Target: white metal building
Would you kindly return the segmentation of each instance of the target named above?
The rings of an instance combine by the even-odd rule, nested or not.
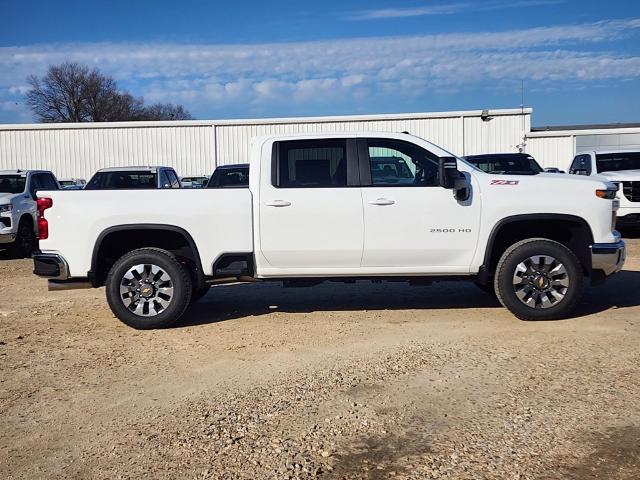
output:
[[[59,178],[72,177],[89,178],[97,169],[112,166],[135,165],[171,165],[182,175],[209,174],[218,164],[247,163],[251,137],[273,133],[354,131],[366,130],[400,132],[406,131],[427,139],[459,155],[499,151],[517,151],[516,147],[529,130],[531,109],[506,110],[474,111],[381,115],[235,120],[105,123],[0,125],[0,169],[31,168],[51,169]]]
[[[217,165],[247,162],[251,137],[275,133],[367,130],[401,132],[406,131],[431,141],[458,155],[517,151],[525,139],[525,150],[533,154],[543,166],[567,168],[577,148],[610,142],[613,135],[621,135],[617,143],[640,142],[640,128],[569,130],[531,129],[531,109],[508,109],[502,110],[321,117],[237,120],[106,123],[0,125],[0,169],[51,169],[59,178],[80,177],[88,179],[97,169],[112,166],[137,165],[171,165],[182,175],[209,174]]]

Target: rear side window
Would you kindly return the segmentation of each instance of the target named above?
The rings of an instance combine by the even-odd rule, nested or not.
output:
[[[334,188],[347,186],[347,152],[345,139],[338,139],[334,140],[313,140],[278,142],[276,152],[276,165],[274,186],[285,188],[295,188],[299,187],[312,188]]]
[[[157,184],[156,181],[156,173],[147,171],[117,171],[113,172],[97,172],[94,176],[88,183],[85,189],[91,190],[132,189],[155,189]]]

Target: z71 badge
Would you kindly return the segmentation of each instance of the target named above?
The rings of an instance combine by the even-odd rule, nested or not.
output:
[[[519,180],[492,180],[490,183],[490,185],[517,185],[519,184]]]

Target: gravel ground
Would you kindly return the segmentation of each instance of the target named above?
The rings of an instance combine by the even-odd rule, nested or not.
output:
[[[277,283],[215,287],[174,329],[146,332],[131,330],[114,319],[107,307],[103,289],[47,293],[45,281],[32,277],[30,260],[0,260],[0,478],[119,478],[284,479],[288,478],[369,479],[407,478],[494,479],[638,479],[640,462],[640,240],[631,239],[626,269],[602,287],[588,289],[576,318],[552,322],[521,322],[471,284],[447,283],[412,288],[404,284],[328,284],[306,289],[282,289]]]

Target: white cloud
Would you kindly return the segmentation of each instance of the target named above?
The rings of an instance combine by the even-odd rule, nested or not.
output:
[[[351,20],[374,20],[426,16],[432,16],[449,15],[466,12],[491,11],[498,10],[556,5],[564,2],[564,0],[512,0],[514,1],[473,2],[465,2],[434,5],[430,5],[419,7],[401,7],[367,10],[355,12],[347,16],[346,19]]]
[[[0,101],[18,100],[28,74],[44,74],[48,65],[70,60],[94,66],[114,76],[120,83],[150,101],[178,101],[195,110],[209,104],[219,108],[230,106],[246,111],[267,105],[341,105],[348,104],[357,106],[371,101],[372,95],[381,95],[387,98],[414,98],[436,89],[447,90],[477,85],[497,86],[523,78],[542,83],[580,84],[586,82],[640,78],[640,57],[601,48],[608,42],[637,35],[640,19],[631,19],[496,32],[489,32],[331,40],[327,41],[245,45],[175,44],[73,44],[0,47]]]

